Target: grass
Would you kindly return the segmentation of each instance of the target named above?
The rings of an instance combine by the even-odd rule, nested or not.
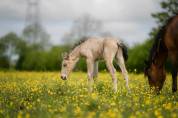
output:
[[[94,93],[88,93],[87,86],[87,77],[86,73],[78,72],[71,74],[69,80],[64,81],[59,78],[59,73],[55,72],[0,72],[0,117],[5,118],[11,118],[15,117],[20,118],[70,118],[78,117],[89,118],[123,118],[142,118],[140,117],[149,118],[170,118],[170,117],[174,118],[178,117],[178,93],[172,93],[171,88],[171,78],[172,77],[168,76],[166,82],[162,91],[160,95],[151,94],[146,78],[141,74],[130,74],[130,83],[131,93],[127,93],[124,81],[120,74],[118,74],[119,79],[118,84],[118,93],[112,93],[112,87],[111,78],[108,73],[100,73],[98,78],[94,86]]]

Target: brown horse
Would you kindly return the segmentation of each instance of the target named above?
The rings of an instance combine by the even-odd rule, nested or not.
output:
[[[166,78],[166,73],[164,65],[168,57],[171,61],[172,65],[172,91],[175,92],[177,91],[177,81],[178,63],[178,14],[177,14],[170,18],[169,18],[165,25],[161,28],[156,37],[155,41],[151,50],[150,53],[148,61],[145,61],[146,65],[147,65],[145,69],[145,75],[148,76],[149,86],[155,88],[156,92],[158,92],[162,89],[164,82]]]

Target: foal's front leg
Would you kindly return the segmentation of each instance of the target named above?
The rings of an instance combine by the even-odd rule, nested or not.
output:
[[[94,65],[94,61],[91,59],[87,59],[86,63],[87,61],[87,67],[88,81],[88,88],[89,92],[92,92],[93,88],[93,82],[94,84],[93,77]]]
[[[94,63],[94,68],[93,77],[96,78],[97,78],[98,74],[98,62],[96,60]]]

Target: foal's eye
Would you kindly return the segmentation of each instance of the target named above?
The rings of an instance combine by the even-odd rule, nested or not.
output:
[[[63,64],[64,67],[68,66],[66,65],[68,64]]]

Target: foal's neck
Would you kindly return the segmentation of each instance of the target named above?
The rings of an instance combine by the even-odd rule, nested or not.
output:
[[[69,54],[72,58],[77,60],[79,58],[80,54],[80,47],[78,46],[72,50],[70,54]]]

